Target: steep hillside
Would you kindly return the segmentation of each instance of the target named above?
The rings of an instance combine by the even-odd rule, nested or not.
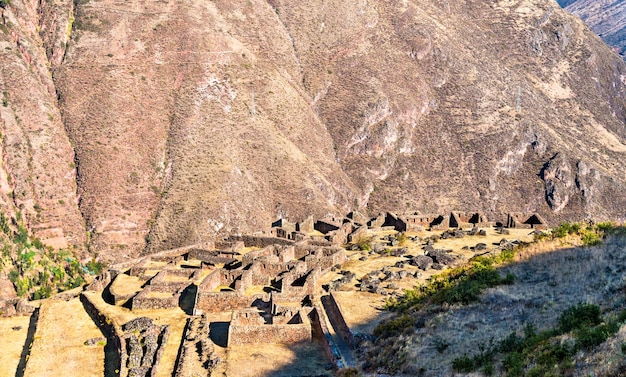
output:
[[[582,18],[590,27],[594,31],[599,34],[605,42],[614,47],[614,50],[624,57],[626,54],[626,5],[623,1],[609,0],[557,0],[560,5],[572,13]]]
[[[58,50],[48,58],[44,45],[47,17],[38,15],[43,10],[36,1],[2,1],[0,11],[0,90],[2,98],[0,109],[0,123],[2,160],[0,164],[0,206],[2,211],[15,219],[21,217],[18,213],[23,214],[28,227],[48,244],[57,247],[75,246],[84,251],[85,235],[84,221],[77,206],[74,152],[64,126],[57,102],[55,86],[50,73],[50,64],[63,59],[63,53]],[[50,20],[50,24],[56,24],[58,35],[53,38],[66,46],[64,41],[69,35],[63,25],[57,20]],[[72,12],[66,7],[54,6],[55,17],[67,20]]]
[[[102,0],[35,2],[2,0],[3,77],[13,73],[15,81],[2,83],[21,121],[58,131],[58,138],[43,144],[59,155],[54,162],[44,148],[33,145],[28,155],[5,156],[3,166],[11,178],[5,192],[45,174],[59,177],[25,191],[27,196],[4,200],[7,206],[21,205],[34,226],[65,211],[69,220],[57,226],[66,234],[88,235],[92,249],[115,260],[142,252],[209,240],[223,231],[260,229],[278,216],[299,219],[309,214],[343,213],[356,208],[372,211],[411,208],[427,211],[470,209],[495,213],[505,211],[539,211],[551,220],[573,217],[624,217],[626,175],[622,166],[626,152],[624,64],[589,29],[550,0],[498,1],[393,1],[384,3],[316,0],[306,3],[282,0],[149,2]],[[2,107],[3,135],[15,128]],[[10,60],[25,73],[7,68]],[[85,227],[75,205],[77,198]]]

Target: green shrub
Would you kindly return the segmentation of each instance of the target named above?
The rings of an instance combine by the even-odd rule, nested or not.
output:
[[[358,238],[352,240],[353,244],[358,246],[360,250],[364,251],[368,251],[371,250],[371,246],[373,238],[373,237],[369,236],[365,236],[363,235],[359,237],[356,237]]]
[[[582,226],[578,223],[564,222],[560,224],[556,228],[552,229],[551,233],[553,238],[563,238],[567,236],[568,235],[573,234],[579,231],[581,227]]]
[[[598,234],[592,231],[585,231],[582,235],[582,240],[584,245],[589,246],[594,246],[602,243],[602,240]]]
[[[595,225],[595,229],[598,231],[602,232],[605,234],[609,234],[613,232],[616,228],[616,225],[611,222],[606,221],[608,222],[601,222]]]
[[[609,321],[609,322],[592,328],[586,327],[580,328],[576,333],[576,345],[581,348],[588,349],[603,343],[611,336],[619,331],[619,324],[614,321]]]
[[[506,371],[508,376],[512,377],[523,376],[525,358],[521,353],[517,352],[508,353],[503,360],[503,366]]]
[[[580,304],[570,307],[561,314],[558,320],[558,329],[564,333],[582,328],[596,325],[602,322],[601,312],[599,306],[593,304],[581,303]]]
[[[87,262],[86,267],[91,275],[99,275],[103,270],[105,266],[104,263],[97,261],[94,259],[90,260],[92,261]]]
[[[416,322],[414,318],[411,315],[405,314],[398,317],[384,322],[380,324],[374,329],[373,334],[377,337],[389,337],[398,335],[402,333],[408,329],[414,329]]]
[[[357,368],[351,367],[347,367],[349,368],[343,368],[338,370],[335,374],[336,377],[355,377],[360,376],[360,374]]]
[[[457,358],[453,360],[452,365],[453,370],[460,373],[470,373],[475,371],[478,369],[475,364],[474,359],[469,357],[465,354],[461,357]]]
[[[449,343],[445,340],[440,338],[436,338],[434,341],[435,349],[439,352],[437,353],[442,353],[449,347]]]
[[[404,232],[399,232],[397,236],[398,244],[399,246],[403,246],[408,242],[408,238]]]

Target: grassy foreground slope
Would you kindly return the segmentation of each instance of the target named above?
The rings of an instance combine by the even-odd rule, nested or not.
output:
[[[626,263],[626,229],[603,223],[591,227],[580,224],[565,223],[537,241],[493,257],[478,257],[466,266],[450,270],[432,279],[424,285],[408,291],[401,298],[388,302],[388,308],[397,312],[397,317],[380,325],[376,330],[374,338],[361,343],[364,369],[383,371],[394,374],[433,376],[474,373],[481,375],[527,376],[566,375],[614,375],[625,369],[626,333],[622,327],[626,319],[623,273]]]

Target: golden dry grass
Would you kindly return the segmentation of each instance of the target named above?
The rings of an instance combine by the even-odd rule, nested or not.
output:
[[[28,377],[51,376],[102,376],[104,372],[104,345],[90,346],[83,345],[85,341],[92,338],[104,337],[101,332],[86,312],[78,298],[67,301],[48,300],[42,303],[35,337],[24,375]]]
[[[14,317],[4,317],[0,318],[0,332],[2,340],[0,342],[0,377],[10,377],[15,376],[22,351],[26,340],[30,318],[29,316],[16,316]],[[14,327],[22,327],[18,330],[13,330]]]
[[[229,377],[280,377],[310,375],[331,375],[331,371],[327,369],[329,365],[323,356],[323,349],[317,343],[288,345],[274,344],[246,345],[228,347],[228,358],[224,376]]]
[[[360,333],[371,334],[376,326],[383,320],[392,316],[391,312],[382,310],[385,301],[385,297],[374,293],[366,292],[334,292],[334,296],[338,302],[347,324],[353,332]]]

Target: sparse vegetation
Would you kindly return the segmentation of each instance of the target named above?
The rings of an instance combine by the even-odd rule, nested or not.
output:
[[[25,297],[29,299],[40,299],[49,297],[55,293],[80,286],[86,281],[87,275],[100,273],[104,267],[102,263],[93,260],[84,265],[78,260],[73,252],[69,250],[56,250],[47,246],[39,239],[30,235],[23,222],[21,214],[18,212],[13,220],[14,226],[4,214],[0,212],[0,241],[2,245],[2,254],[0,258],[0,265],[3,271],[7,271],[9,279],[13,284],[19,297]]]
[[[404,232],[400,232],[397,236],[398,245],[402,247],[403,246],[405,246],[408,241],[408,238]]]
[[[560,225],[551,232],[537,233],[532,244],[522,243],[514,249],[505,250],[497,256],[472,258],[467,266],[458,267],[433,276],[423,285],[406,291],[402,296],[387,300],[386,308],[398,312],[398,316],[381,323],[374,331],[375,338],[367,354],[368,361],[390,373],[414,371],[428,362],[418,361],[415,354],[403,355],[407,350],[420,348],[419,355],[450,357],[447,362],[457,373],[478,373],[482,375],[527,376],[545,376],[570,375],[579,366],[577,360],[581,353],[594,354],[594,349],[615,334],[626,321],[626,310],[618,313],[624,301],[617,299],[604,314],[597,304],[583,303],[568,307],[560,297],[557,301],[543,301],[540,294],[528,302],[540,306],[543,311],[557,306],[561,312],[558,318],[532,314],[531,321],[549,329],[537,331],[532,322],[507,335],[511,328],[497,333],[501,340],[481,336],[480,344],[470,348],[459,348],[454,335],[446,332],[445,343],[439,332],[453,325],[444,323],[449,320],[475,326],[476,320],[464,321],[459,313],[474,312],[474,306],[461,309],[458,304],[465,305],[477,301],[486,288],[515,282],[514,271],[524,286],[529,284],[528,273],[538,268],[555,277],[545,279],[546,287],[560,287],[556,291],[567,291],[566,282],[558,279],[550,267],[545,265],[541,267],[527,258],[537,255],[552,259],[545,252],[561,245],[568,250],[556,252],[563,254],[555,259],[574,264],[578,254],[584,260],[591,257],[597,267],[583,269],[588,273],[616,260],[605,253],[605,248],[579,249],[577,245],[592,246],[600,244],[610,235],[625,235],[624,227],[609,222],[593,224],[567,222]],[[485,305],[491,307],[499,297],[520,297],[520,288],[501,288],[493,291],[486,297]],[[576,280],[580,271],[573,267],[562,272]],[[610,276],[606,278],[606,289],[619,290]],[[510,264],[518,253],[520,263]],[[518,318],[517,323],[524,323],[525,319]],[[508,265],[504,273],[499,269]],[[564,238],[564,243],[553,241]],[[616,349],[622,355],[619,343]],[[424,340],[417,340],[420,333]],[[436,367],[440,372],[445,369]]]
[[[475,258],[467,265],[455,268],[434,276],[424,285],[405,291],[404,295],[398,299],[392,299],[387,302],[386,309],[402,312],[418,309],[427,304],[450,304],[461,303],[466,304],[477,300],[480,294],[487,288],[503,284],[512,284],[516,278],[511,273],[503,277],[495,268],[505,263],[512,261],[515,254],[514,250],[505,250],[496,256]]]
[[[371,250],[372,243],[373,239],[371,236],[362,235],[352,240],[352,244],[358,246],[359,250],[367,251]]]
[[[584,245],[589,246],[594,246],[600,244],[607,235],[623,231],[623,228],[617,226],[611,222],[601,222],[595,225],[576,222],[563,222],[551,231],[551,235],[552,239],[557,239],[564,238],[571,235],[576,235],[580,237]]]
[[[558,324],[555,328],[537,332],[532,324],[527,324],[524,330],[524,336],[519,336],[515,331],[494,345],[488,347],[478,354],[470,358],[466,354],[453,360],[452,366],[455,371],[463,373],[470,373],[475,371],[494,368],[494,361],[498,355],[502,362],[502,368],[507,376],[558,376],[568,374],[574,368],[573,358],[579,350],[588,350],[604,342],[617,332],[626,319],[626,311],[621,312],[616,318],[608,316],[603,319],[599,305],[582,303],[571,307],[562,312],[558,320]]]

